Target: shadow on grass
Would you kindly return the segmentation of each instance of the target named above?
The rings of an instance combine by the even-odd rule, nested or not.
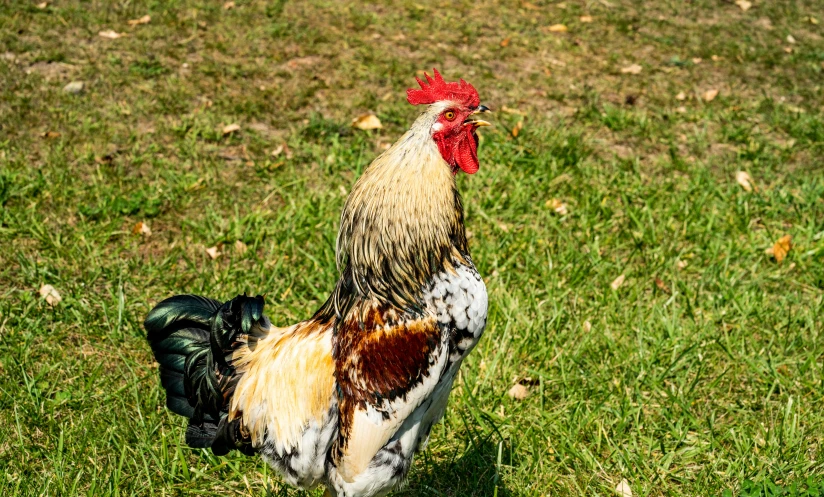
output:
[[[414,497],[449,496],[487,496],[508,497],[512,494],[503,483],[499,470],[502,465],[511,465],[511,451],[506,441],[502,441],[496,430],[490,433],[473,433],[464,451],[456,449],[452,457],[438,460],[433,459],[431,452],[425,451],[419,455],[421,462],[419,469],[411,474],[408,485],[390,495],[394,496]]]

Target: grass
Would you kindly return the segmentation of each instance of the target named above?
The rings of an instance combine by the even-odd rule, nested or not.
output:
[[[756,2],[748,12],[725,1],[410,2],[237,1],[234,9],[192,0],[110,2],[65,0],[38,9],[33,2],[0,2],[0,308],[0,495],[319,495],[288,490],[261,461],[234,455],[221,459],[183,445],[183,420],[167,413],[140,322],[159,299],[184,291],[226,299],[242,291],[267,293],[269,314],[277,324],[306,318],[325,298],[335,279],[333,255],[337,218],[347,190],[365,166],[413,120],[417,112],[402,97],[416,72],[436,65],[450,78],[465,77],[496,112],[496,127],[482,136],[480,173],[460,178],[473,254],[490,290],[488,332],[463,369],[446,416],[398,496],[490,496],[609,495],[625,479],[635,495],[816,495],[824,480],[824,89],[824,21],[815,1]],[[385,125],[377,132],[352,131],[349,120],[366,111],[374,111]],[[786,233],[794,246],[781,264],[763,252]],[[37,293],[42,284],[54,285],[64,299],[53,309]],[[734,180],[737,170],[749,172],[757,189],[747,193]],[[522,402],[506,396],[515,381],[531,391]],[[61,90],[70,81],[85,81],[81,95]],[[131,233],[137,221],[151,226],[150,237]],[[97,35],[109,28],[128,35],[111,41]],[[152,22],[130,28],[126,21],[147,14]],[[552,198],[567,204],[566,216],[553,211]],[[218,245],[223,256],[212,261],[204,251]],[[634,62],[643,67],[639,75],[620,72]],[[220,130],[232,122],[241,129],[225,137]],[[710,89],[721,90],[711,102],[701,97]],[[237,240],[249,247],[243,255],[233,249]],[[552,24],[565,24],[569,32],[549,31]],[[614,291],[610,284],[622,274],[625,283]]]

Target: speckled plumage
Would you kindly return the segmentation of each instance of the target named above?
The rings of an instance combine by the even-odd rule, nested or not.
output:
[[[325,485],[332,497],[372,497],[385,495],[405,479],[415,453],[425,447],[433,424],[443,415],[457,370],[485,331],[487,310],[487,290],[469,255],[463,220],[463,209],[454,178],[457,165],[445,162],[442,143],[436,143],[432,134],[442,133],[445,112],[463,103],[442,100],[431,104],[397,143],[375,160],[357,181],[343,209],[337,244],[337,260],[341,276],[327,302],[308,320],[282,329],[262,315],[262,299],[240,296],[224,304],[194,296],[176,297],[160,304],[146,319],[153,350],[165,369],[162,374],[172,410],[191,419],[186,441],[222,454],[232,449],[258,453],[292,485],[307,488]]]

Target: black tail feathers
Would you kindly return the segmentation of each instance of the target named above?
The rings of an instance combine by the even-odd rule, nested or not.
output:
[[[225,303],[194,295],[178,295],[162,301],[149,314],[144,322],[148,341],[160,366],[161,383],[167,394],[167,407],[173,412],[191,419],[186,434],[186,443],[193,447],[211,447],[215,454],[222,455],[235,448],[250,454],[251,447],[241,435],[237,421],[227,422],[228,402],[238,379],[231,364],[227,359],[238,343],[241,335],[247,335],[253,326],[263,321],[264,300],[262,296],[252,297],[241,295]]]

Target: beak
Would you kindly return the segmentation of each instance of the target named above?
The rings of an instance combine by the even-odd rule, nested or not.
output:
[[[492,124],[484,120],[478,119],[476,116],[479,114],[489,113],[492,112],[489,108],[484,105],[479,105],[477,109],[471,113],[469,117],[462,123],[465,125],[472,125],[476,127],[492,126]]]

